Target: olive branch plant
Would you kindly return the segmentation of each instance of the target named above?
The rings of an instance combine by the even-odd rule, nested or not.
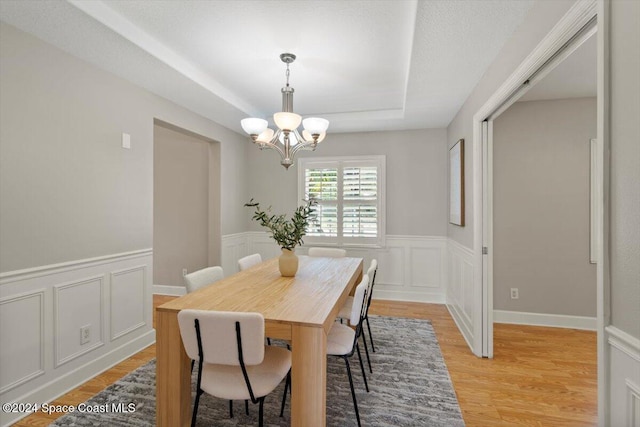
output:
[[[303,204],[297,207],[292,218],[287,219],[285,214],[276,215],[271,213],[271,206],[265,210],[261,209],[259,202],[255,202],[253,198],[243,206],[247,207],[251,207],[255,208],[254,214],[252,218],[271,231],[271,236],[278,244],[283,249],[292,250],[297,246],[303,244],[303,238],[306,234],[309,223],[316,221],[315,208],[317,201],[312,198],[305,200]]]

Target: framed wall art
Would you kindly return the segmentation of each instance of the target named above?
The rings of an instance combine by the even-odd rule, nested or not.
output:
[[[453,145],[449,151],[449,173],[450,177],[449,182],[450,186],[449,197],[449,222],[455,225],[465,226],[464,185],[464,139],[460,139]]]

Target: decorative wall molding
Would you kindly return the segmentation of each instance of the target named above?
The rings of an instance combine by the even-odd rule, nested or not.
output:
[[[41,266],[30,268],[0,273],[0,286],[20,280],[30,279],[56,273],[94,266],[107,263],[142,257],[151,256],[153,251],[152,248],[113,254],[79,260]]]
[[[446,305],[451,315],[470,348],[473,348],[472,344],[474,341],[474,326],[472,321],[474,314],[474,299],[473,262],[474,254],[472,250],[464,246],[452,239],[448,239],[447,246],[447,272]]]
[[[597,321],[596,317],[592,317],[535,313],[500,310],[493,310],[494,322],[499,323],[527,325],[588,330],[595,331],[597,327]]]
[[[613,426],[626,426],[635,427],[640,425],[640,339],[610,325],[605,328],[608,357],[607,358],[607,367],[609,380],[607,402],[609,419],[606,424]]]
[[[349,256],[363,257],[367,266],[374,257],[383,268],[379,269],[373,298],[382,299],[436,303],[445,303],[446,275],[447,238],[442,236],[418,236],[386,235],[386,247],[345,247]],[[281,252],[277,244],[264,232],[247,232],[222,236],[222,265],[226,277],[237,272],[237,259],[252,253],[260,253],[264,260],[278,256]],[[297,254],[305,255],[310,245],[297,248]]]
[[[35,356],[33,360],[27,361],[26,372],[21,373],[19,368],[24,367],[24,354],[21,358],[21,367],[16,366],[15,360],[2,360],[1,373],[0,394],[19,386],[45,373],[45,326],[44,322],[45,316],[44,309],[45,289],[38,289],[34,291],[0,299],[0,326],[1,336],[10,338],[12,342],[19,340],[21,336],[34,340],[32,344],[33,351],[29,356]],[[19,329],[14,327],[13,317],[19,315],[33,321],[31,327],[23,323]],[[31,298],[35,304],[34,310],[30,310],[24,306]],[[37,364],[29,371],[29,362]],[[4,383],[8,377],[10,382]],[[34,326],[37,330],[33,330]]]
[[[53,306],[54,316],[54,348],[55,352],[54,363],[55,369],[71,361],[104,345],[103,338],[103,308],[104,285],[105,279],[104,275],[99,275],[80,280],[53,286],[54,301]],[[80,327],[90,323],[93,336],[98,335],[98,339],[92,338],[85,347],[80,344]],[[89,306],[92,297],[95,306]],[[72,311],[75,305],[80,313]],[[98,291],[90,289],[91,286],[97,287]],[[78,307],[78,301],[82,301],[82,305]],[[90,319],[96,320],[92,323]]]
[[[608,344],[622,352],[640,364],[640,339],[636,338],[625,332],[613,326],[607,326],[605,329],[608,335],[607,340]]]
[[[152,328],[152,301],[151,282],[152,250],[146,249],[3,273],[1,277],[0,296],[0,359],[3,363],[0,367],[0,401],[5,402],[48,402],[155,342],[155,332]],[[0,415],[0,425],[8,425],[27,414],[4,414]],[[80,328],[91,324],[89,343],[81,344]],[[16,320],[20,322],[20,328],[15,327]]]
[[[137,329],[145,326],[145,313],[148,309],[145,305],[147,288],[144,285],[147,281],[148,270],[146,265],[139,265],[134,267],[111,272],[110,283],[111,283],[110,296],[110,340],[113,341]],[[133,276],[138,272],[142,274],[142,278]],[[128,276],[128,280],[122,279]]]

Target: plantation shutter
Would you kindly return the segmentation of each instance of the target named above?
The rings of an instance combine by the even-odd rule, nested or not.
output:
[[[384,183],[384,156],[362,156],[362,157],[310,159],[299,159],[299,194],[301,199],[313,198],[317,201],[316,212],[316,220],[311,223],[307,231],[306,243],[340,245],[368,245],[381,246],[384,242],[384,221],[383,215]]]
[[[342,221],[343,229],[343,236],[348,237],[365,237],[373,238],[377,237],[378,231],[378,213],[377,209],[378,189],[378,174],[377,167],[373,166],[366,167],[343,167],[343,217]]]
[[[337,165],[333,167],[318,167],[305,169],[304,190],[306,195],[310,198],[315,199],[318,203],[315,210],[316,216],[316,221],[312,222],[309,227],[307,233],[310,236],[317,236],[336,237],[338,234],[338,170]]]

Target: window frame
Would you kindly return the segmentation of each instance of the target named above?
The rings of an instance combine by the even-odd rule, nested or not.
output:
[[[336,200],[338,224],[337,229],[337,236],[311,236],[307,234],[304,238],[305,246],[313,245],[318,246],[361,247],[379,248],[385,246],[386,236],[386,155],[366,155],[363,156],[302,157],[297,159],[298,175],[297,192],[299,201],[306,199],[305,188],[305,171],[310,168],[337,168],[338,201]],[[343,237],[343,219],[344,205],[348,206],[354,202],[345,201],[343,193],[344,189],[343,184],[344,169],[350,167],[370,167],[374,165],[377,169],[377,196],[375,204],[377,211],[377,237],[373,238],[361,237]],[[328,205],[335,203],[328,200]]]

